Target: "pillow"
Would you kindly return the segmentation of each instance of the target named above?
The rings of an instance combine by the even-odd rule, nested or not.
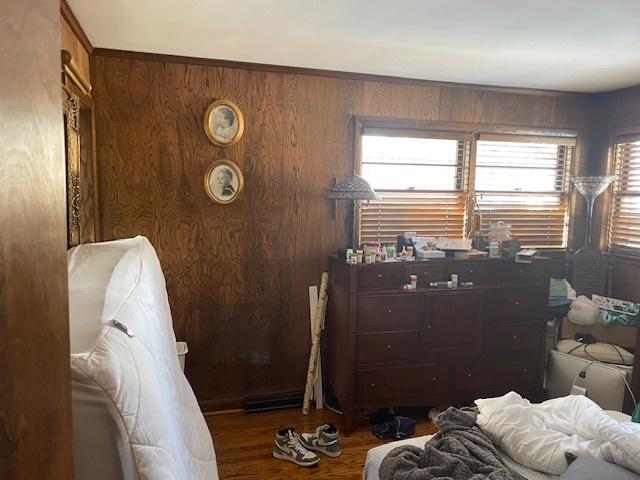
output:
[[[589,360],[593,360],[608,363],[627,365],[633,365],[635,356],[623,348],[613,344],[597,342],[589,345],[570,339],[565,339],[559,341],[556,349],[561,352]]]
[[[597,305],[585,296],[579,296],[573,303],[567,315],[567,317],[572,323],[580,325],[594,325],[600,320],[600,311]]]
[[[559,478],[563,480],[640,480],[640,476],[637,475],[617,465],[593,458],[585,457],[579,457],[572,462],[564,473]]]

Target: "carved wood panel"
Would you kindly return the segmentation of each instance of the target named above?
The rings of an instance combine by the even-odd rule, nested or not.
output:
[[[80,227],[81,199],[80,176],[80,105],[78,97],[63,87],[63,105],[65,132],[65,147],[66,167],[67,189],[67,221],[68,243],[68,247],[77,246],[80,242]]]

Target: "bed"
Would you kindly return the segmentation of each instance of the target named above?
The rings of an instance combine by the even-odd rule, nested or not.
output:
[[[69,250],[68,257],[73,424],[76,478],[98,480],[170,479],[175,480],[218,479],[215,454],[210,433],[192,390],[180,368],[163,273],[154,249],[144,236],[130,239],[81,245]]]
[[[397,447],[405,445],[416,446],[423,449],[425,443],[433,436],[427,435],[393,442],[378,446],[371,449],[367,452],[363,474],[363,480],[379,480],[378,472],[384,458],[390,451]],[[555,475],[549,475],[529,468],[517,462],[502,451],[498,450],[501,458],[508,467],[530,480],[546,480],[560,478]],[[631,418],[623,413],[612,411],[605,411],[608,415],[619,422],[628,422]]]
[[[412,445],[422,448],[426,441],[430,439],[432,435],[417,437],[393,442],[375,447],[367,452],[363,474],[363,480],[379,480],[378,471],[385,456],[393,449],[399,446],[406,445]],[[529,480],[544,480],[557,479],[557,476],[547,475],[543,473],[532,470],[516,462],[503,452],[499,451],[501,457],[504,461],[506,465]]]

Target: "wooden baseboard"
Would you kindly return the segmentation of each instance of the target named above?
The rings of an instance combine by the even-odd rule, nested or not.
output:
[[[199,405],[202,412],[206,414],[232,410],[243,410],[244,397],[234,397],[232,398],[228,398],[211,400],[207,400],[199,401]]]

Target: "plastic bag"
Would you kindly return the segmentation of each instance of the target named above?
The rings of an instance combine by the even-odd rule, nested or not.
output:
[[[580,295],[576,299],[572,304],[567,316],[568,320],[574,324],[590,326],[598,323],[600,316],[600,309],[596,304],[585,296]]]

